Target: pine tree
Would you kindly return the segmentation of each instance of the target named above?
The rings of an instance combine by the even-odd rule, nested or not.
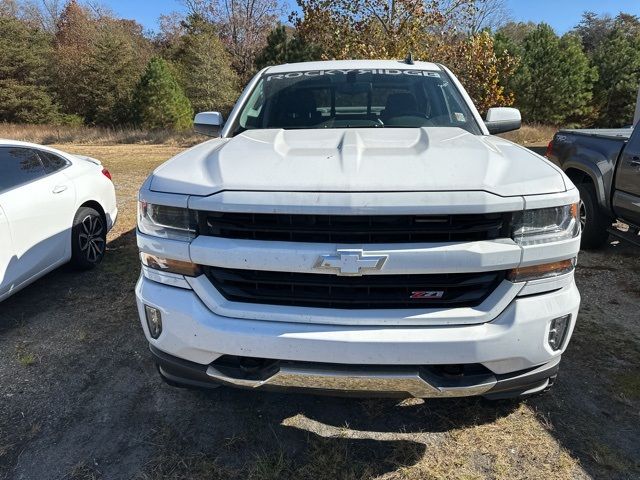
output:
[[[56,92],[65,113],[79,115],[87,124],[110,125],[128,123],[132,120],[130,112],[133,91],[145,68],[151,55],[150,42],[144,37],[141,26],[133,21],[116,19],[109,16],[97,15],[74,0],[70,0],[66,5],[57,24],[57,29],[55,37]]]
[[[180,82],[195,111],[221,111],[226,116],[231,110],[239,94],[239,80],[237,74],[231,67],[232,60],[217,35],[213,25],[195,16],[191,16],[186,23],[187,32],[179,40],[176,48],[172,55]]]
[[[136,88],[134,96],[136,123],[144,128],[153,129],[159,129],[170,128],[178,130],[184,130],[192,127],[193,110],[189,101],[172,73],[170,68],[166,61],[155,56],[150,61],[145,72]]]
[[[130,123],[132,119],[130,111],[133,92],[146,66],[140,61],[146,58],[143,50],[137,50],[134,42],[128,32],[117,23],[109,21],[100,25],[92,48],[84,65],[82,78],[78,79],[78,84],[75,86],[79,100],[83,107],[82,115],[87,123],[102,125],[113,125]]]
[[[640,78],[640,34],[628,32],[621,28],[614,28],[594,51],[593,62],[599,73],[599,79],[594,88],[594,93],[596,104],[599,110],[597,125],[605,127],[621,127],[632,123]]]
[[[524,121],[559,125],[568,122],[576,122],[589,117],[589,107],[593,82],[598,77],[595,69],[590,66],[578,38],[573,35],[567,35],[560,39],[549,25],[542,23],[524,38],[521,49],[521,66],[514,77],[511,85],[516,95],[516,105],[522,110]]]
[[[499,62],[505,59],[512,59],[514,66],[510,72],[505,72],[501,68],[500,85],[504,87],[504,95],[514,100],[517,96],[516,87],[517,75],[513,74],[518,71],[521,66],[522,50],[522,37],[520,37],[520,30],[516,31],[517,36],[514,35],[512,30],[506,30],[507,27],[515,28],[514,25],[525,25],[523,24],[509,24],[504,28],[499,30],[493,37],[493,43],[494,53]]]
[[[57,23],[54,41],[55,48],[54,67],[54,87],[58,99],[64,112],[84,117],[90,106],[85,103],[87,100],[86,96],[81,94],[81,90],[85,73],[93,45],[94,40],[97,35],[97,23],[90,15],[90,11],[78,4],[77,0],[69,0],[66,4]]]
[[[560,40],[560,48],[564,59],[563,68],[560,73],[565,79],[565,89],[561,91],[565,110],[565,116],[562,123],[571,127],[592,124],[595,118],[596,112],[593,102],[593,88],[598,76],[597,68],[593,67],[583,49],[581,41],[577,35],[570,33],[562,36]]]
[[[0,121],[22,123],[41,123],[55,120],[57,113],[57,107],[54,103],[48,87],[50,83],[50,68],[51,46],[49,37],[41,31],[31,28],[19,20],[9,17],[0,17]]]

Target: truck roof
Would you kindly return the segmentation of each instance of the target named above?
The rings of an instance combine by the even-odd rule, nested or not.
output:
[[[428,62],[416,61],[411,65],[402,60],[332,60],[330,61],[321,61],[293,63],[274,66],[267,69],[267,73],[283,73],[303,71],[350,69],[365,69],[369,70],[378,69],[391,69],[414,70],[441,71],[442,69],[434,63]]]

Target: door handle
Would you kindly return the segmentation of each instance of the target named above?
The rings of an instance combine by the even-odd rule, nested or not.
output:
[[[57,194],[61,193],[67,190],[68,187],[65,185],[58,185],[53,188],[52,193]]]

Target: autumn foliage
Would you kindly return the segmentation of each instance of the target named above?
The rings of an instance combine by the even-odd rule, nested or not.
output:
[[[417,59],[445,64],[460,78],[481,111],[497,105],[512,105],[513,95],[506,93],[502,80],[512,74],[518,61],[508,54],[497,56],[494,51],[493,37],[487,32],[468,36],[466,26],[471,24],[475,10],[475,2],[471,0],[444,1],[402,0],[297,0],[302,14],[292,16],[299,35],[310,43],[323,46],[322,59],[403,59],[410,53]]]

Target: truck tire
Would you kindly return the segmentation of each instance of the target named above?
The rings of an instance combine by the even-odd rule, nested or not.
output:
[[[604,214],[599,206],[594,186],[590,183],[581,183],[576,186],[580,193],[581,201],[579,215],[582,226],[581,249],[597,249],[602,247],[606,242],[609,236],[607,229],[611,226],[611,219]]]

